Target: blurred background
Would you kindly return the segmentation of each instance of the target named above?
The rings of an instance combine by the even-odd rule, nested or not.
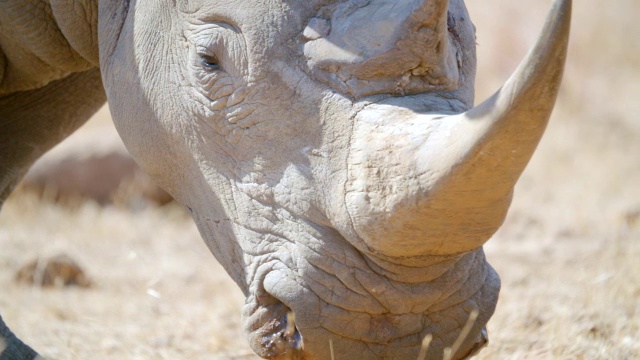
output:
[[[0,214],[0,312],[14,331],[50,359],[254,359],[240,331],[241,293],[208,251],[187,214],[137,169],[116,135],[106,107],[79,131],[44,158],[28,176],[24,184],[10,197]],[[504,226],[486,246],[487,256],[504,281],[496,313],[489,324],[490,343],[477,359],[640,359],[640,187],[640,21],[640,0],[588,0],[575,2],[570,48],[563,86],[547,132],[516,189],[514,202]],[[468,0],[467,5],[477,29],[478,56],[477,103],[486,98],[505,81],[535,41],[551,1],[528,1]]]

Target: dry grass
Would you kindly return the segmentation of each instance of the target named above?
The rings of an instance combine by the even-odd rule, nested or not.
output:
[[[556,112],[538,151],[518,185],[512,209],[504,227],[487,246],[488,257],[504,281],[497,311],[489,326],[490,344],[477,358],[483,359],[640,359],[640,129],[640,48],[640,25],[635,18],[640,12],[638,0],[597,1],[574,3],[574,22],[570,55],[563,89]],[[0,217],[0,311],[11,326],[45,355],[55,359],[171,359],[252,358],[239,328],[243,296],[209,253],[187,216],[177,207],[152,208],[139,213],[116,207],[101,208],[89,202],[71,210],[40,201],[27,194],[17,194],[7,202]],[[480,58],[478,99],[484,98],[507,78],[533,41],[547,9],[549,1],[467,1],[478,30]],[[82,264],[96,286],[89,289],[38,289],[15,284],[11,278],[18,267],[39,255],[67,253]]]
[[[207,359],[214,358],[227,359],[229,353],[240,355],[249,351],[239,328],[240,311],[244,298],[210,254],[187,215],[177,206],[151,209],[135,214],[125,209],[112,207],[102,208],[90,202],[72,210],[43,202],[27,193],[9,199],[0,219],[0,269],[1,292],[0,307],[3,316],[16,332],[51,359],[95,359],[108,358],[131,359]],[[14,272],[37,255],[53,255],[65,253],[78,261],[91,278],[93,285],[90,289],[72,288],[52,289],[24,286],[13,281]]]

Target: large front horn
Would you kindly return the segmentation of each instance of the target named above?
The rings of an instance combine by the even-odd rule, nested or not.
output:
[[[501,225],[509,206],[514,185],[530,159],[542,135],[554,106],[564,67],[570,26],[571,0],[555,0],[537,43],[504,86],[486,101],[465,113],[454,115],[421,114],[397,106],[401,98],[391,99],[385,104],[373,104],[358,115],[349,163],[349,181],[347,185],[347,208],[357,235],[371,252],[390,257],[412,257],[421,255],[462,253],[481,246]]]

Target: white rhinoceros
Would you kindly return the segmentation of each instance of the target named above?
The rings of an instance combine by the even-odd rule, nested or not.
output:
[[[432,336],[427,358],[466,358],[487,343],[485,327],[494,310],[500,285],[498,276],[486,261],[481,247],[503,222],[516,182],[537,145],[553,107],[562,74],[569,29],[571,0],[556,0],[538,43],[505,86],[481,105],[474,107],[475,45],[474,28],[462,0],[190,0],[48,0],[7,0],[0,2],[0,196],[4,199],[35,158],[77,128],[107,99],[119,132],[135,160],[191,213],[211,251],[247,296],[242,323],[253,350],[264,358],[351,359],[416,359],[424,338]],[[5,348],[2,359],[32,358],[36,353],[14,337],[4,323],[0,322]],[[463,332],[467,320],[477,312],[478,316]]]

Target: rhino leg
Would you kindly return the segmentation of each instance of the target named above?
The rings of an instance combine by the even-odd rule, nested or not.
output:
[[[69,135],[93,115],[106,100],[102,84],[99,70],[96,69],[74,74],[64,79],[53,82],[41,89],[16,93],[0,98],[0,207],[27,170],[38,157]],[[37,356],[36,352],[19,340],[11,331],[0,317],[0,360],[11,359],[32,359]]]
[[[0,315],[0,360],[29,360],[37,358],[38,354],[31,348],[15,336],[4,322]]]
[[[98,68],[73,74],[66,78],[55,81],[42,88],[30,91],[19,92],[0,98],[0,204],[5,200],[30,166],[44,153],[69,135],[88,120],[106,101],[99,70]]]

